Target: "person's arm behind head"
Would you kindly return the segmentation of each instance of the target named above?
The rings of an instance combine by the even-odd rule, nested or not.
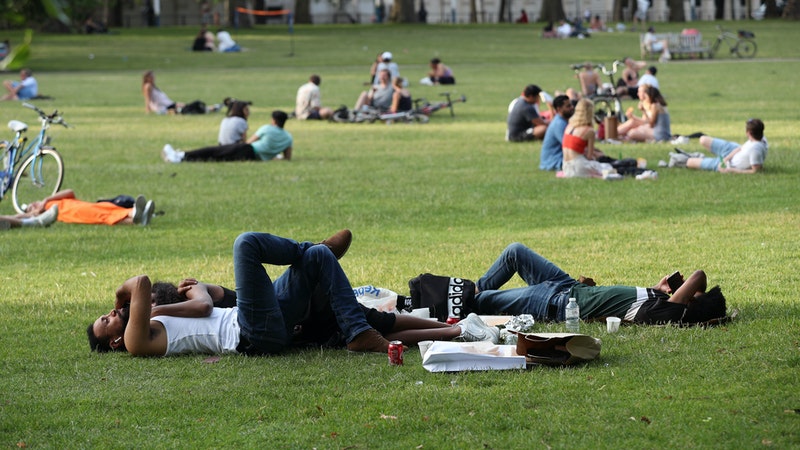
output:
[[[163,332],[152,328],[150,323],[151,303],[151,281],[147,275],[139,275],[126,280],[118,290],[118,296],[130,298],[129,320],[124,333],[124,344],[130,354],[136,356],[163,356],[166,352],[166,339],[160,345],[157,339]]]

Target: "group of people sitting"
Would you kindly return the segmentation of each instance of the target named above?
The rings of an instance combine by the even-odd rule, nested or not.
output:
[[[207,29],[205,23],[194,39],[192,47],[192,51],[207,51],[211,52],[216,51],[224,53],[235,52],[241,51],[241,47],[234,41],[229,32],[219,28],[216,35]]]
[[[473,313],[453,325],[412,316],[378,311],[359,304],[348,278],[338,261],[348,250],[353,236],[349,230],[343,230],[318,243],[298,241],[266,233],[246,232],[237,237],[233,246],[233,262],[236,291],[188,278],[176,286],[169,283],[153,283],[146,274],[127,279],[116,291],[113,308],[89,324],[86,331],[91,350],[99,352],[126,351],[134,356],[165,356],[196,353],[262,355],[277,354],[302,342],[342,346],[353,352],[377,352],[386,354],[390,340],[400,340],[407,346],[426,340],[499,341],[499,330],[483,322],[476,314],[532,315],[535,320],[564,322],[567,299],[573,297],[578,301],[583,321],[614,315],[632,323],[699,323],[726,316],[724,302],[712,302],[706,298],[707,280],[703,270],[694,271],[687,279],[679,275],[678,286],[671,286],[666,275],[651,287],[619,286],[599,286],[590,278],[574,278],[534,251],[519,243],[509,244],[476,284],[475,296],[464,307]],[[273,281],[264,265],[289,267]],[[500,289],[516,275],[525,281],[526,287]]]
[[[572,100],[568,95],[557,95],[548,106],[553,109],[548,116],[539,112],[543,91],[536,85],[527,85],[520,96],[509,104],[506,141],[521,142],[542,139],[540,169],[556,171],[563,177],[603,177],[613,172],[615,160],[607,156],[596,147],[597,135],[595,128],[594,105],[589,97],[597,82],[580,79],[587,96]],[[681,152],[671,154],[670,166],[742,173],[752,173],[761,169],[767,152],[767,144],[763,136],[763,122],[752,118],[747,127],[748,143],[742,146],[736,143],[703,136],[700,140],[701,144],[716,156],[712,157]],[[636,89],[638,116],[632,106],[626,112],[626,121],[618,125],[616,131],[619,139],[629,142],[669,142],[673,139],[667,103],[657,86],[656,71],[652,66],[648,74],[642,77]],[[579,75],[587,74],[588,69]]]

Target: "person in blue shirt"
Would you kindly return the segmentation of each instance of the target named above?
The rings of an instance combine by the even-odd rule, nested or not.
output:
[[[563,157],[562,148],[563,135],[569,119],[574,112],[574,106],[569,98],[565,95],[559,95],[554,98],[552,103],[556,114],[547,129],[544,136],[542,145],[539,169],[541,170],[554,171],[561,170]]]
[[[293,140],[292,135],[283,128],[288,117],[288,113],[276,109],[272,114],[272,120],[270,124],[260,127],[246,142],[207,147],[191,151],[185,151],[175,150],[169,143],[164,146],[161,153],[165,162],[173,163],[205,161],[237,161],[256,160],[267,161],[275,159],[291,160]]]
[[[26,100],[34,98],[38,95],[38,84],[36,80],[32,75],[31,69],[23,68],[20,72],[20,81],[5,81],[4,86],[7,92],[1,99],[4,100]]]

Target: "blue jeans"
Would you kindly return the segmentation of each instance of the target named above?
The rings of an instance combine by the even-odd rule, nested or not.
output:
[[[507,247],[484,275],[476,283],[480,291],[475,298],[476,309],[482,314],[508,314],[512,315],[531,314],[536,320],[564,320],[564,309],[570,288],[578,282],[551,262],[522,244],[514,243]],[[529,286],[502,290],[498,289],[511,279],[517,273]]]
[[[265,233],[247,232],[238,236],[234,244],[233,253],[239,323],[244,351],[248,353],[276,353],[282,350],[290,343],[294,326],[306,317],[310,309],[312,293],[316,289],[329,301],[339,326],[348,342],[369,328],[364,314],[355,297],[351,286],[336,258],[327,246],[307,242],[303,243]],[[262,264],[289,265],[288,269],[273,283]]]

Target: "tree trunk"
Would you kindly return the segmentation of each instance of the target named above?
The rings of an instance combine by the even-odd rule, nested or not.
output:
[[[391,22],[396,23],[412,23],[416,22],[416,15],[414,7],[414,0],[396,0],[392,8],[390,19]]]
[[[503,23],[507,21],[511,23],[512,21],[510,17],[507,19],[507,15],[509,15],[508,8],[509,10],[507,0],[500,0],[499,4],[498,17],[498,22]]]
[[[686,20],[684,8],[684,0],[668,0],[668,5],[670,9],[670,16],[669,18],[670,22],[685,22]]]
[[[312,22],[310,12],[310,0],[295,0],[294,22],[300,24],[311,24]]]
[[[547,22],[552,22],[556,24],[561,20],[565,20],[566,16],[564,10],[562,0],[543,0],[540,15],[540,20]]]
[[[798,9],[798,5],[796,0],[788,0],[785,4],[782,17],[785,19],[792,19],[796,20],[800,19],[800,9]]]
[[[624,21],[622,12],[623,8],[623,0],[614,0],[613,5],[612,13],[611,17],[606,19],[606,27],[610,27],[609,23],[607,23],[611,21],[620,22]]]
[[[470,8],[469,19],[469,23],[477,23],[477,1],[475,0],[470,0]]]

